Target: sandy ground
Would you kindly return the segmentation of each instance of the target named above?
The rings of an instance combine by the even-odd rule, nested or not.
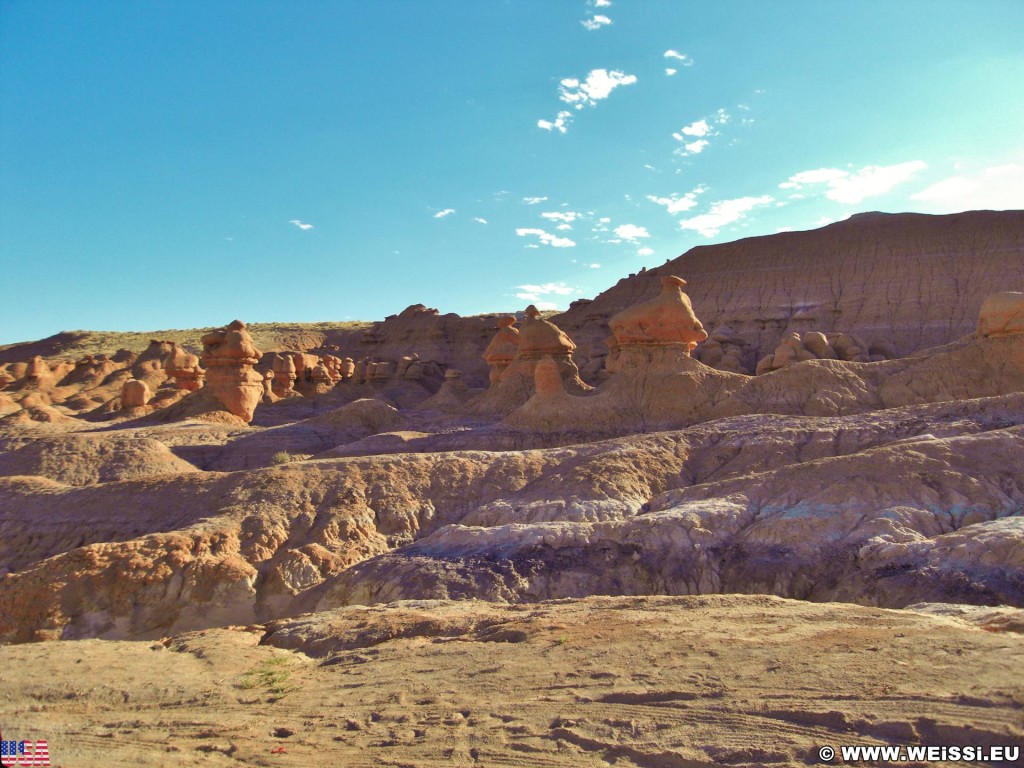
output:
[[[982,621],[837,604],[811,604],[765,596],[591,598],[512,606],[475,602],[413,602],[342,609],[259,626],[204,630],[156,642],[72,641],[0,647],[1,714],[4,739],[47,739],[54,766],[310,766],[491,766],[606,765],[646,767],[800,765],[816,763],[817,747],[856,744],[1023,744],[1024,729],[1024,611],[964,610]]]

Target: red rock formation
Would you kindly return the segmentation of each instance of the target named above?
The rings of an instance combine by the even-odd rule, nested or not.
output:
[[[248,423],[252,420],[255,409],[263,394],[263,379],[253,368],[263,354],[255,347],[243,321],[236,320],[224,328],[212,332],[201,338],[204,346],[202,358],[207,370],[207,387],[212,395],[227,411]]]
[[[275,354],[272,363],[272,370],[274,374],[273,383],[273,393],[279,398],[290,397],[298,394],[294,391],[294,383],[297,377],[295,362],[291,354]]]
[[[130,379],[123,384],[121,395],[121,409],[127,410],[146,406],[152,398],[152,394],[144,381]]]
[[[994,337],[1024,333],[1024,293],[1018,292],[1002,292],[988,295],[982,303],[977,326],[977,335],[987,337]]]
[[[195,391],[203,387],[203,377],[205,373],[200,365],[199,357],[175,345],[172,353],[165,364],[165,370],[168,376],[173,378],[178,389],[189,391]]]
[[[490,369],[490,380],[492,384],[499,380],[518,352],[521,340],[519,330],[514,327],[517,319],[513,316],[506,316],[498,319],[498,329],[497,333],[483,353],[483,357]]]
[[[603,354],[607,319],[628,306],[655,296],[659,286],[650,278],[670,274],[686,274],[691,283],[688,293],[710,332],[727,325],[744,343],[746,372],[753,372],[754,363],[774,349],[786,332],[818,330],[831,336],[840,329],[862,339],[871,348],[891,346],[889,357],[903,356],[926,348],[945,344],[974,331],[983,298],[993,292],[1024,289],[1024,211],[978,211],[944,216],[916,214],[861,214],[819,229],[743,239],[736,242],[697,247],[649,272],[626,278],[591,301],[575,301],[568,311],[552,319],[580,345],[574,356],[585,370],[589,361]]]

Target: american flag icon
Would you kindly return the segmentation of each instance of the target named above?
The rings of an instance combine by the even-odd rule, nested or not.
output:
[[[50,762],[47,741],[43,740],[34,741],[25,741],[5,740],[0,742],[0,764],[6,768],[18,766],[51,766]]]

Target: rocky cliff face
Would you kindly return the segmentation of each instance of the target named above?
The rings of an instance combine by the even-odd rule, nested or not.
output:
[[[974,330],[983,299],[990,293],[1024,288],[1024,211],[981,211],[942,216],[866,213],[816,230],[778,234],[695,248],[657,268],[624,279],[591,301],[576,302],[568,311],[552,319],[578,343],[577,358],[582,371],[590,359],[606,354],[607,321],[613,314],[659,293],[661,276],[680,275],[688,281],[687,292],[709,332],[726,330],[742,339],[745,368],[752,374],[756,361],[773,350],[787,332],[851,333],[873,344],[888,342],[897,356],[950,342]]]

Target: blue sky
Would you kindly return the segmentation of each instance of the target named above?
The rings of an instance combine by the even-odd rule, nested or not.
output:
[[[73,329],[148,330],[222,324],[238,317],[250,322],[379,319],[417,302],[462,314],[521,309],[530,302],[552,309],[595,294],[643,266],[656,266],[696,245],[816,226],[866,210],[944,212],[1024,207],[1024,4],[1018,0],[924,1],[447,0],[334,2],[3,0],[0,4],[0,273],[5,284],[0,344]]]

